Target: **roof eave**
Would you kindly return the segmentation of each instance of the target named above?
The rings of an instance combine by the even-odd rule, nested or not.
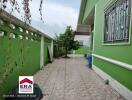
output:
[[[82,24],[82,22],[83,18],[86,5],[87,0],[81,0],[80,11],[79,11],[78,24]]]

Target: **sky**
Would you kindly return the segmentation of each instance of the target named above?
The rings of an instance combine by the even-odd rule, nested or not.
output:
[[[30,2],[30,7],[32,19],[31,26],[32,26],[44,33],[50,36],[51,37],[55,37],[56,33],[58,36],[59,34],[64,32],[67,25],[68,27],[68,25],[72,26],[73,30],[77,29],[76,28],[79,13],[80,5],[81,0],[44,0],[43,4],[42,15],[43,13],[44,24],[40,19],[40,15],[38,10],[39,8],[40,0],[32,0],[32,2]],[[13,12],[13,15],[21,19],[21,18],[20,14],[19,14],[15,12]],[[21,1],[23,0],[19,0],[19,4]],[[22,11],[21,13],[23,13]],[[9,10],[9,7],[8,8]]]

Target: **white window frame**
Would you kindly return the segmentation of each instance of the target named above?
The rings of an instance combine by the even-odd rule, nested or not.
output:
[[[77,41],[79,42],[79,45],[83,46],[84,45],[84,41],[82,40]]]

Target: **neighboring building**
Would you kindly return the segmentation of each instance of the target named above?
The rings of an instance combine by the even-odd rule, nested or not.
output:
[[[90,45],[90,35],[89,37],[90,33],[91,32],[75,32],[75,35],[74,40],[79,42],[80,45],[83,46],[89,47]]]
[[[91,39],[90,49],[92,50],[93,60],[93,68],[100,76],[106,80],[108,79],[110,83],[111,87],[112,86],[126,98],[126,99],[131,100],[132,96],[132,44],[131,46],[132,40],[132,12],[132,0],[82,0],[80,9],[80,13],[78,21],[78,25],[85,26],[87,26],[87,30],[89,30],[91,35]],[[77,27],[77,33],[80,28]],[[86,27],[83,28],[86,30]]]
[[[78,50],[75,50],[75,54],[88,54],[86,53],[90,50],[89,49],[91,43],[89,42],[91,42],[90,38],[91,40],[90,36],[91,38],[90,34],[90,30],[89,29],[91,28],[87,28],[90,26],[86,25],[79,25],[78,23],[77,27],[77,31],[74,32],[75,34],[74,40],[77,40],[81,46],[80,46]]]

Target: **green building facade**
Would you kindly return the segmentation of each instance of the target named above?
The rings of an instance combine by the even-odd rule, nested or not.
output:
[[[83,24],[81,25],[86,25],[90,26],[91,36],[91,49],[93,57],[93,68],[102,78],[106,80],[108,79],[111,85],[127,99],[131,99],[132,97],[132,43],[132,18],[132,9],[131,11],[132,4],[132,0],[82,0],[80,9],[80,13],[78,21],[78,25]]]

